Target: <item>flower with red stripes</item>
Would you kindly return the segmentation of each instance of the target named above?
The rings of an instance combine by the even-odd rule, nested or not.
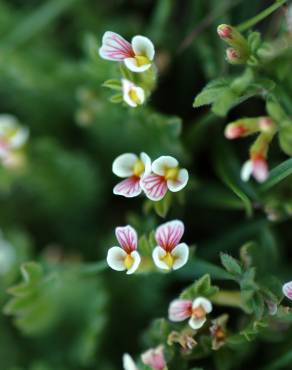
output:
[[[145,176],[151,173],[151,159],[146,153],[142,152],[139,158],[136,154],[130,153],[125,153],[117,157],[114,161],[112,166],[112,170],[115,175],[121,178],[127,178],[116,185],[113,190],[114,194],[123,196],[129,198],[135,197],[141,194],[142,190],[141,185],[141,179]]]
[[[174,220],[161,225],[158,227],[155,234],[155,238],[158,245],[154,249],[152,255],[153,260],[155,265],[159,268],[165,270],[176,270],[180,268],[186,264],[188,260],[189,256],[189,249],[188,245],[184,243],[179,243],[182,237],[184,232],[184,223],[178,220]]]
[[[102,45],[99,50],[99,54],[102,58],[107,60],[120,62],[124,62],[127,68],[133,72],[144,72],[150,68],[155,55],[155,51],[153,43],[147,37],[138,35],[133,37],[130,43],[118,34],[113,32],[107,31],[103,36],[102,41]]]
[[[153,201],[158,201],[162,199],[166,194],[168,190],[172,192],[177,192],[183,189],[187,184],[189,178],[188,171],[184,169],[179,168],[179,163],[174,157],[170,156],[162,156],[152,162],[152,173],[144,176],[141,181],[141,186],[145,193],[148,198]]]
[[[109,266],[113,269],[117,271],[123,271],[127,270],[127,274],[133,274],[138,268],[140,264],[141,260],[140,254],[137,250],[138,240],[137,234],[134,228],[129,225],[122,227],[117,227],[115,233],[120,246],[115,246],[111,247],[108,251],[107,258],[107,262]]]

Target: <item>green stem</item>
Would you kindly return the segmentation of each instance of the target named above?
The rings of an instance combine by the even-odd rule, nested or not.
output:
[[[80,267],[79,272],[80,273],[86,275],[94,275],[104,271],[107,267],[108,266],[105,260],[104,260],[93,263],[90,263],[84,264]]]
[[[240,291],[235,291],[221,290],[213,296],[211,297],[211,301],[216,304],[219,305],[233,307],[242,308],[243,304]]]
[[[242,23],[235,28],[240,32],[242,32],[250,28],[261,21],[265,18],[267,17],[283,5],[288,1],[286,0],[277,0],[276,2],[269,7],[264,10],[252,18]]]

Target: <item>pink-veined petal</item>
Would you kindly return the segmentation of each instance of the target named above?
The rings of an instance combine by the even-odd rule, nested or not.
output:
[[[148,198],[153,201],[158,201],[162,199],[165,195],[167,191],[167,184],[164,178],[158,175],[155,174],[151,174],[147,176],[144,176],[141,180],[140,184],[143,190]]]
[[[122,61],[127,58],[135,56],[131,44],[118,34],[113,32],[107,31],[104,35],[102,41],[102,46],[99,50],[99,55],[104,59],[114,61]]]
[[[114,187],[113,192],[116,195],[120,195],[129,198],[135,197],[141,194],[142,190],[140,186],[140,178],[136,176],[132,176],[128,178],[119,183]]]
[[[166,367],[166,362],[164,356],[163,346],[160,346],[156,348],[152,348],[145,352],[141,355],[141,359],[144,364],[148,366],[153,370],[164,370]]]
[[[292,300],[292,281],[288,282],[283,285],[282,291],[283,289],[283,293],[288,299]]]
[[[181,221],[177,220],[175,220],[165,223],[158,227],[155,234],[155,238],[159,246],[160,246],[167,251],[171,251],[175,246],[177,246],[181,239],[184,232],[184,225]]]
[[[177,299],[170,303],[169,309],[168,312],[168,316],[170,321],[177,322],[183,321],[191,316],[192,310],[192,301],[190,300],[185,300]]]
[[[124,227],[117,227],[115,231],[117,240],[118,240],[122,248],[129,254],[137,249],[137,239],[138,241],[137,233],[135,229],[129,225],[128,225]]]

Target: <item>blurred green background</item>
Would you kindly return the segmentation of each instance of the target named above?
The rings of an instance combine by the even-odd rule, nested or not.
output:
[[[0,168],[0,226],[3,233],[0,243],[0,305],[9,316],[0,314],[0,370],[78,370],[84,369],[117,370],[122,368],[121,357],[124,352],[138,354],[150,343],[143,334],[154,318],[166,316],[168,304],[184,286],[205,272],[194,269],[191,264],[180,273],[168,275],[160,274],[127,276],[113,271],[91,272],[91,263],[104,259],[108,248],[115,244],[114,227],[130,222],[141,233],[150,231],[162,221],[153,211],[144,213],[142,198],[128,200],[113,196],[112,189],[117,180],[111,172],[111,165],[116,156],[124,152],[146,152],[153,158],[165,154],[174,155],[189,169],[192,176],[183,206],[172,208],[167,219],[180,218],[186,223],[186,242],[197,245],[197,255],[217,264],[219,251],[227,251],[236,255],[240,246],[251,239],[257,241],[268,272],[283,279],[291,277],[291,225],[292,195],[291,176],[271,193],[259,196],[257,185],[249,184],[244,187],[254,210],[252,217],[247,218],[244,204],[224,183],[224,171],[238,177],[241,163],[247,158],[248,141],[229,144],[223,135],[224,123],[243,116],[256,116],[264,114],[264,104],[258,99],[252,99],[233,110],[225,120],[211,115],[208,108],[192,109],[193,98],[210,79],[232,72],[224,60],[224,46],[216,34],[216,26],[221,23],[239,24],[272,3],[265,0],[106,0],[0,0],[0,113],[13,113],[31,131],[27,149],[27,166],[19,172]],[[147,107],[133,110],[108,102],[109,93],[100,86],[104,80],[118,76],[115,63],[105,62],[98,57],[97,50],[105,30],[114,31],[129,39],[136,34],[146,35],[154,42],[157,52],[156,60],[159,70],[159,84]],[[280,338],[263,338],[241,351],[232,369],[259,368],[267,364],[292,345],[291,329]],[[292,90],[291,59],[291,55],[278,60],[273,72],[288,93],[287,108],[292,116],[291,94]],[[21,302],[11,301],[7,289],[21,281],[19,267],[22,262],[35,260],[41,264],[30,266],[30,280],[23,288]],[[283,14],[278,12],[258,26],[266,39],[270,39],[283,29]],[[269,158],[272,167],[286,158],[274,144]],[[210,370],[215,366],[212,359],[193,364]]]

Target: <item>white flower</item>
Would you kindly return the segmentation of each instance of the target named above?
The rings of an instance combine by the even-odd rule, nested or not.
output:
[[[145,95],[144,90],[140,87],[136,86],[135,84],[130,81],[126,79],[122,79],[122,83],[123,99],[128,105],[132,107],[136,107],[143,104],[145,100]]]
[[[162,370],[166,369],[166,363],[164,355],[164,349],[161,345],[156,348],[152,348],[148,350],[141,355],[142,362],[153,370]]]
[[[157,201],[161,200],[164,197],[168,189],[172,192],[177,192],[181,190],[185,187],[187,183],[189,178],[188,171],[185,169],[180,169],[178,161],[174,157],[168,156],[161,156],[152,163],[152,173],[146,176],[144,176],[141,182],[141,186],[144,191],[146,195],[150,200]]]
[[[150,173],[151,171],[151,159],[146,153],[142,152],[139,158],[136,154],[130,153],[125,153],[117,157],[114,161],[112,166],[112,170],[115,175],[121,178],[127,178],[116,185],[113,190],[113,193],[117,195],[121,195],[129,198],[137,196],[142,193],[142,189],[140,185],[142,177]]]
[[[124,370],[138,370],[138,369],[135,363],[130,355],[126,353],[126,354],[123,355],[123,366]]]
[[[207,299],[203,297],[197,297],[194,301],[188,300],[183,300],[177,299],[170,303],[168,315],[170,320],[174,322],[178,322],[183,321],[189,318],[189,324],[192,329],[196,330],[202,327],[206,321],[206,315],[212,311],[212,306],[211,302]]]
[[[8,114],[1,114],[0,117],[0,158],[4,163],[6,158],[10,157],[13,152],[19,149],[24,145],[28,138],[29,133],[28,129],[20,126],[17,119],[13,116]]]
[[[268,177],[269,173],[268,166],[266,159],[261,156],[258,156],[254,158],[245,162],[242,167],[241,174],[241,179],[246,182],[249,180],[251,175],[259,182],[261,183],[265,181]]]
[[[116,237],[121,247],[117,246],[112,247],[108,251],[107,258],[107,262],[109,266],[113,269],[117,271],[123,271],[127,270],[127,274],[133,274],[138,268],[140,264],[141,260],[140,254],[137,251],[137,245],[138,241],[137,234],[134,228],[128,225],[124,227],[116,227]]]
[[[153,260],[156,266],[161,269],[168,270],[172,269],[175,270],[179,269],[187,263],[189,255],[189,247],[184,243],[180,243],[180,241],[184,232],[184,224],[178,220],[173,220],[175,221],[168,222],[158,227],[155,234],[155,238],[158,245],[154,249],[152,254]]]
[[[103,35],[102,42],[102,46],[99,50],[99,55],[104,59],[113,61],[124,62],[124,63],[128,69],[134,72],[144,72],[150,68],[155,55],[155,51],[153,43],[146,37],[138,35],[132,38],[131,44],[119,35],[113,32],[108,31]]]
[[[283,293],[288,299],[292,300],[292,281],[285,283],[282,288]]]

